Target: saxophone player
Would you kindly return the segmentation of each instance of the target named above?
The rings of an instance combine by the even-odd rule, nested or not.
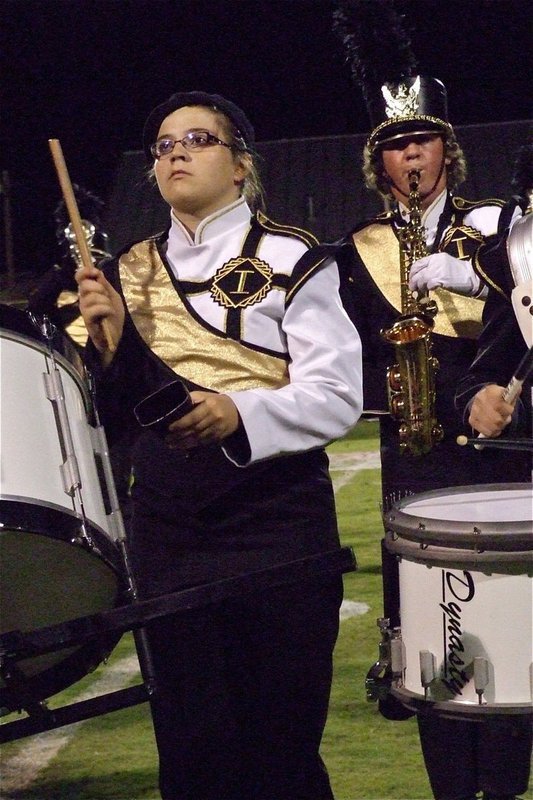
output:
[[[456,436],[462,432],[461,421],[454,408],[455,384],[470,366],[477,348],[476,340],[482,328],[482,314],[487,287],[472,266],[472,257],[485,239],[497,232],[503,201],[497,199],[473,200],[460,197],[456,191],[466,175],[466,160],[447,114],[446,89],[440,81],[426,76],[415,76],[395,84],[391,80],[382,96],[381,116],[377,114],[365,147],[363,168],[366,184],[386,201],[389,209],[353,226],[339,244],[337,257],[342,274],[343,301],[350,316],[356,324],[364,342],[364,412],[379,417],[380,425],[383,507],[405,495],[458,485],[504,481],[500,470],[503,463],[495,453],[480,462],[477,453],[468,455],[456,445]],[[402,232],[410,222],[409,177],[414,169],[419,174],[420,230],[426,253],[411,264],[407,290],[420,296],[427,294],[437,307],[432,330],[432,355],[439,364],[435,367],[436,417],[443,430],[443,438],[426,453],[417,455],[400,448],[399,423],[390,412],[386,376],[395,353],[381,334],[402,316],[401,245]],[[387,94],[396,96],[395,116],[388,117]],[[398,95],[407,97],[403,113],[398,110]]]
[[[456,192],[466,173],[465,157],[447,117],[445,88],[440,81],[420,75],[401,83],[416,87],[416,103],[388,118],[384,92],[383,117],[376,120],[365,147],[363,169],[367,186],[386,198],[388,210],[354,226],[343,239],[337,256],[344,304],[363,342],[364,410],[368,416],[379,416],[383,509],[404,496],[445,487],[528,479],[528,454],[516,453],[512,472],[508,468],[508,456],[504,451],[480,452],[457,447],[456,438],[464,429],[454,406],[455,388],[475,356],[487,287],[472,267],[472,257],[483,241],[496,232],[503,203],[497,199],[475,200],[461,198]],[[418,171],[421,223],[427,254],[411,264],[407,290],[434,299],[438,308],[431,333],[433,357],[438,364],[434,373],[436,419],[443,430],[442,439],[420,456],[402,448],[399,422],[390,411],[386,375],[395,356],[382,334],[402,315],[399,242],[402,230],[409,224],[409,173]],[[475,800],[477,791],[484,791],[484,800],[508,800],[528,788],[530,733],[528,720],[499,719],[483,723],[439,718],[418,713],[418,724],[425,765],[436,800]],[[397,567],[383,547],[384,610],[392,625],[398,625]],[[400,718],[408,714],[391,696],[379,702],[384,717]],[[396,96],[401,95],[401,87],[391,82],[387,89]]]
[[[474,254],[487,237],[495,234],[504,202],[497,199],[465,199],[456,192],[466,176],[466,160],[447,113],[447,93],[442,81],[419,73],[416,58],[391,3],[359,3],[339,0],[333,29],[343,42],[354,77],[363,93],[372,126],[363,152],[363,173],[367,187],[378,194],[386,209],[374,217],[354,224],[336,245],[343,303],[363,340],[364,415],[379,417],[382,494],[384,511],[404,496],[447,487],[527,479],[527,457],[516,463],[511,476],[505,452],[459,448],[455,438],[464,431],[454,404],[456,386],[475,356],[487,286],[471,264]],[[530,733],[529,722],[509,720],[478,723],[419,713],[417,719],[426,771],[436,800],[475,800],[478,792],[484,792],[484,800],[509,800],[528,788]],[[409,293],[435,301],[437,309],[431,329],[431,357],[434,368],[435,416],[442,429],[442,439],[420,455],[401,445],[400,422],[392,412],[386,379],[395,353],[382,334],[405,315],[401,297]],[[426,246],[423,253],[417,252],[402,286],[402,231],[411,224],[410,175],[417,172],[419,221],[417,238]],[[392,627],[400,625],[397,563],[383,546],[384,615]],[[389,695],[379,700],[381,714],[390,719],[404,719],[412,714]],[[383,42],[392,50],[398,43],[398,51],[388,64]]]

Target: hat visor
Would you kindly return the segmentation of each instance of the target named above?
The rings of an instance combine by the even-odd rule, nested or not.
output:
[[[452,131],[452,126],[448,123],[435,117],[423,117],[421,116],[408,119],[387,121],[376,128],[369,137],[368,144],[372,147],[393,141],[406,136],[421,136],[430,133],[447,133]]]

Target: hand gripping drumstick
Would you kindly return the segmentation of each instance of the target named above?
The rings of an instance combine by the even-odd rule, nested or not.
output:
[[[512,403],[518,394],[525,380],[533,370],[533,346],[531,346],[521,360],[513,376],[504,390],[501,398],[508,403]],[[457,444],[462,445],[470,443],[466,436],[462,435],[457,437]],[[480,432],[477,439],[482,439],[487,438]],[[478,449],[482,449],[484,445],[473,445]]]
[[[93,266],[93,261],[82,226],[81,219],[60,143],[58,139],[49,139],[49,144],[66,205],[74,232],[77,245],[83,265],[87,267]],[[116,348],[111,329],[107,319],[102,319],[101,324],[108,350],[112,353],[115,352]]]

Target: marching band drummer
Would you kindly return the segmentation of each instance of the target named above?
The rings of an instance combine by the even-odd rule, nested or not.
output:
[[[509,402],[502,397],[504,390],[512,376],[510,372],[533,344],[533,144],[523,145],[518,154],[512,184],[515,192],[507,205],[507,213],[502,215],[499,234],[481,246],[474,259],[475,268],[490,288],[483,314],[484,327],[478,342],[478,351],[471,367],[459,382],[456,395],[456,404],[466,424],[485,437],[497,437],[503,433],[532,438],[531,375],[526,376],[518,395]],[[511,451],[508,455],[508,469],[516,474],[515,481],[526,480],[532,457]],[[516,216],[516,209],[520,209],[520,216]]]
[[[509,435],[511,439],[506,457],[509,475],[506,481],[526,482],[531,471],[531,455],[514,451],[512,447],[512,439],[532,439],[532,388],[531,373],[526,377],[514,398],[507,400],[503,396],[508,383],[513,378],[512,369],[533,345],[531,334],[528,345],[524,340],[522,331],[517,322],[511,304],[501,295],[491,288],[484,317],[486,323],[478,342],[478,352],[469,370],[457,385],[456,404],[467,425],[484,437],[490,438]],[[533,330],[533,319],[529,327]]]
[[[253,128],[243,111],[223,97],[202,92],[177,93],[150,113],[144,129],[144,149],[161,193],[170,207],[169,229],[163,234],[131,246],[103,269],[79,270],[80,305],[92,343],[87,348],[96,374],[98,407],[109,436],[134,435],[131,541],[129,547],[133,569],[142,597],[159,595],[340,548],[324,444],[345,434],[358,420],[362,402],[360,341],[340,302],[338,269],[330,259],[301,270],[297,264],[314,239],[304,231],[272,222],[261,211],[261,191],[256,169]],[[148,628],[158,687],[150,700],[160,763],[160,791],[164,800],[329,800],[333,797],[319,749],[327,711],[342,589],[341,575],[323,577],[164,619]],[[163,437],[136,428],[132,412],[136,403],[178,375],[188,386],[194,409],[172,424]],[[105,319],[118,346],[114,354],[106,349],[100,322]]]
[[[486,278],[490,288],[483,314],[484,327],[478,341],[478,351],[470,368],[457,384],[456,405],[466,424],[483,436],[491,438],[503,435],[510,440],[509,449],[501,451],[506,460],[505,481],[530,483],[532,464],[531,452],[520,452],[512,447],[512,439],[528,440],[533,445],[533,388],[531,372],[526,375],[516,397],[506,402],[503,396],[514,369],[533,345],[533,287],[531,283],[533,242],[532,146],[521,152],[528,162],[526,189],[509,202],[510,211],[518,205],[524,212],[523,217],[501,230],[500,234],[479,248],[475,258],[476,267]],[[530,716],[514,718],[502,715],[491,723],[494,734],[494,751],[498,753],[501,741],[512,744],[512,752],[506,746],[501,763],[495,761],[502,775],[500,781],[511,797],[528,791],[533,741],[533,722]],[[529,280],[529,290],[521,293],[524,302],[514,307],[510,299],[515,288],[524,287]],[[531,631],[524,631],[524,646],[526,653],[531,651]],[[519,235],[521,240],[517,249],[513,248],[512,238]]]
[[[455,387],[475,356],[486,288],[472,267],[472,257],[486,237],[496,233],[503,202],[498,200],[465,200],[455,193],[466,174],[466,161],[447,114],[447,92],[441,81],[420,74],[401,20],[391,4],[347,1],[339,2],[333,27],[342,40],[354,77],[363,90],[372,126],[364,151],[363,173],[367,187],[379,193],[390,209],[353,227],[340,243],[335,256],[341,272],[341,296],[363,342],[364,412],[379,416],[383,506],[385,510],[405,496],[445,487],[508,481],[501,452],[479,452],[457,446],[456,437],[464,431],[454,405]],[[443,439],[422,455],[400,449],[399,421],[391,416],[387,393],[387,371],[395,359],[395,350],[381,335],[402,316],[401,255],[400,238],[411,218],[409,172],[419,171],[418,198],[422,218],[416,234],[428,253],[411,264],[406,289],[428,294],[438,307],[431,336],[432,354],[440,363],[434,374],[436,392],[435,415],[443,430]],[[523,765],[516,753],[515,729],[508,733],[488,724],[439,717],[434,714],[418,713],[418,724],[424,760],[435,800],[473,800],[481,789],[486,799],[510,798],[523,789]],[[400,625],[397,562],[383,547],[384,616],[390,619],[392,628]],[[379,703],[382,715],[392,719],[404,719],[411,714],[390,695]],[[514,762],[518,762],[516,780],[512,776]]]

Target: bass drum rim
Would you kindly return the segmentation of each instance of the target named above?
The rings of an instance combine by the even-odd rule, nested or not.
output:
[[[21,501],[1,499],[0,504],[0,561],[3,560],[5,542],[10,543],[9,537],[20,535],[37,537],[40,548],[50,542],[71,548],[73,554],[85,553],[96,561],[90,561],[98,570],[105,569],[107,576],[114,588],[112,592],[112,602],[103,610],[110,610],[126,601],[127,583],[118,547],[96,526],[86,522],[87,533],[93,542],[93,547],[72,543],[82,537],[82,522],[76,514],[70,514],[58,509]],[[69,653],[62,653],[61,649],[54,650],[52,658],[57,654],[59,660],[31,675],[32,658],[15,661],[11,678],[9,663],[4,669],[4,682],[0,686],[0,715],[17,711],[49,698],[85,677],[107,658],[120,640],[122,633],[104,635],[69,649]],[[25,627],[26,632],[57,623],[49,622],[41,626]],[[40,578],[54,580],[54,576],[42,572]],[[91,612],[81,610],[74,618],[82,617]],[[24,664],[30,671],[30,675],[24,675]],[[19,635],[24,632],[21,626],[15,631]],[[90,590],[82,582],[81,589]],[[3,630],[0,637],[11,632]],[[23,673],[20,678],[19,668]]]

